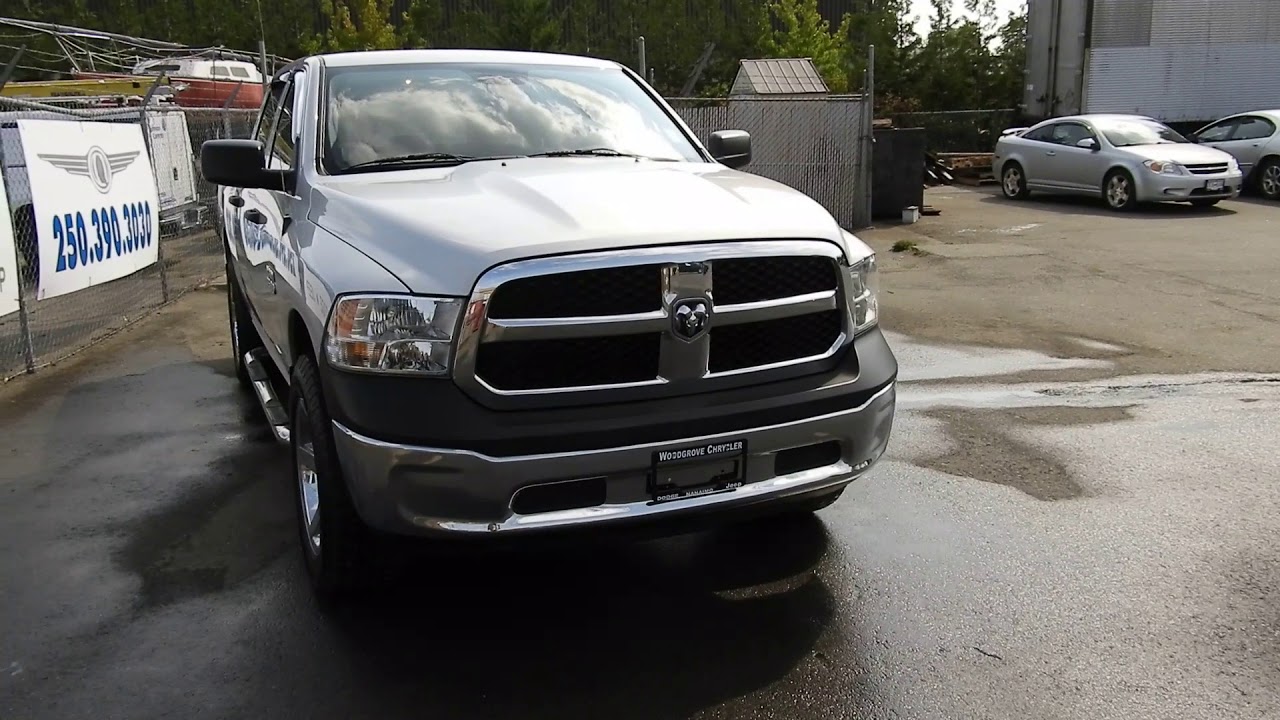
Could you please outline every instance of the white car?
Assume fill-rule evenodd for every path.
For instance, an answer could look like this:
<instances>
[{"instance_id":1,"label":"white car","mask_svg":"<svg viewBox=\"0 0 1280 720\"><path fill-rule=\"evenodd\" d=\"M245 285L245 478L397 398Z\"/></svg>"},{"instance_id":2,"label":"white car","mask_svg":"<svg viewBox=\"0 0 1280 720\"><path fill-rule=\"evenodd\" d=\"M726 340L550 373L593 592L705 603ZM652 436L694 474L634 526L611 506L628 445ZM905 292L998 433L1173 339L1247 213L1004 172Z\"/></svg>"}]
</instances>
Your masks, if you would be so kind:
<instances>
[{"instance_id":1,"label":"white car","mask_svg":"<svg viewBox=\"0 0 1280 720\"><path fill-rule=\"evenodd\" d=\"M1280 200L1280 110L1264 110L1234 115L1221 119L1198 130L1188 138L1194 142L1230 153L1237 161L1248 182L1263 196L1272 200Z\"/></svg>"},{"instance_id":2,"label":"white car","mask_svg":"<svg viewBox=\"0 0 1280 720\"><path fill-rule=\"evenodd\" d=\"M1229 153L1193 143L1153 118L1136 115L1092 114L1049 119L1029 128L1006 130L997 143L993 165L1005 195L1013 199L1025 198L1032 192L1101 196L1112 210L1128 210L1143 202L1186 202L1205 208L1238 194L1244 181L1239 164Z\"/></svg>"}]
</instances>

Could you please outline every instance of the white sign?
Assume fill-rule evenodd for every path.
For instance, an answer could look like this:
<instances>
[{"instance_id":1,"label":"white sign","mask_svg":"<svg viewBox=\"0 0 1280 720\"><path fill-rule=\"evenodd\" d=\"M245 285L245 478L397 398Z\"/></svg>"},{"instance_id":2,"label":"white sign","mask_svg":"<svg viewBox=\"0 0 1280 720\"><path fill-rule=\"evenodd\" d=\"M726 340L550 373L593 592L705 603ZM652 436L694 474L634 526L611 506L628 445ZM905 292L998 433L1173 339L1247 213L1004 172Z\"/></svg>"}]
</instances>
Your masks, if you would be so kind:
<instances>
[{"instance_id":1,"label":"white sign","mask_svg":"<svg viewBox=\"0 0 1280 720\"><path fill-rule=\"evenodd\" d=\"M17 267L15 239L11 221L11 215L3 179L0 177L0 317L17 311L19 307L18 297L20 278Z\"/></svg>"},{"instance_id":2,"label":"white sign","mask_svg":"<svg viewBox=\"0 0 1280 720\"><path fill-rule=\"evenodd\" d=\"M126 276L157 262L159 226L157 188L140 126L135 124L44 120L17 120L24 151L37 226L39 266L38 298L55 297Z\"/></svg>"}]
</instances>

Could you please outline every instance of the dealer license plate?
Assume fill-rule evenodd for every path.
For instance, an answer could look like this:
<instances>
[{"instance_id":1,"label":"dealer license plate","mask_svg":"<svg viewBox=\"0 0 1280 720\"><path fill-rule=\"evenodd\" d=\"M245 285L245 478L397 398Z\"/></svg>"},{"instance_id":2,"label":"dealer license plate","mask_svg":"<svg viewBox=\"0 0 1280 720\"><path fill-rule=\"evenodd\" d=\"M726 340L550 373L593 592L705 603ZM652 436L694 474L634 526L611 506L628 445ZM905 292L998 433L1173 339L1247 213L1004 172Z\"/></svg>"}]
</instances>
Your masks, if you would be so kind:
<instances>
[{"instance_id":1,"label":"dealer license plate","mask_svg":"<svg viewBox=\"0 0 1280 720\"><path fill-rule=\"evenodd\" d=\"M1225 181L1221 179L1209 180L1205 182L1205 189L1209 191L1220 191L1224 189L1225 185Z\"/></svg>"},{"instance_id":2,"label":"dealer license plate","mask_svg":"<svg viewBox=\"0 0 1280 720\"><path fill-rule=\"evenodd\" d=\"M674 448L653 453L650 477L650 491L655 502L664 502L730 490L741 486L745 480L746 440L729 440Z\"/></svg>"}]
</instances>

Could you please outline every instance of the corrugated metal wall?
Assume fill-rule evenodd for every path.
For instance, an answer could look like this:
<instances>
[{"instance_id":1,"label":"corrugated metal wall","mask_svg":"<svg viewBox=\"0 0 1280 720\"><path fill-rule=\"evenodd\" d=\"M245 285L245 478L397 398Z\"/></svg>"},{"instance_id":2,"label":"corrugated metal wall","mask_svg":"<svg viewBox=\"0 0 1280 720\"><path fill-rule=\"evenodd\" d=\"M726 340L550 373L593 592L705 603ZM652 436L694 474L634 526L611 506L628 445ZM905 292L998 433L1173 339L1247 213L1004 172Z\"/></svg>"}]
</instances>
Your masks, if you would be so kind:
<instances>
[{"instance_id":1,"label":"corrugated metal wall","mask_svg":"<svg viewBox=\"0 0 1280 720\"><path fill-rule=\"evenodd\" d=\"M1280 0L1095 0L1087 65L1084 106L1088 112L1141 112L1169 122L1207 121L1233 113L1280 106Z\"/></svg>"}]
</instances>

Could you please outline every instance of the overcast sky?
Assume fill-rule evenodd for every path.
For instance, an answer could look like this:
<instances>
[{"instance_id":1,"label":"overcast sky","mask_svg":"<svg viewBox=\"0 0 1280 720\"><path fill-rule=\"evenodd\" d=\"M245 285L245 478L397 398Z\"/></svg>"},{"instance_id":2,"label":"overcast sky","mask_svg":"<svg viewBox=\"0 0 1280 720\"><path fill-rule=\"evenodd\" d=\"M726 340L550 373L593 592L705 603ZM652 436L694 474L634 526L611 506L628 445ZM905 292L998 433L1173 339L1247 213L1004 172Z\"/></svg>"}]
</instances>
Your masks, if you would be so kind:
<instances>
[{"instance_id":1,"label":"overcast sky","mask_svg":"<svg viewBox=\"0 0 1280 720\"><path fill-rule=\"evenodd\" d=\"M932 19L932 4L927 0L912 0L912 14L919 18L916 29L922 37L927 33ZM996 0L999 15L1002 19L1007 16L1010 11L1020 10L1026 6L1028 0ZM964 4L963 0L953 0L957 15L961 13Z\"/></svg>"}]
</instances>

